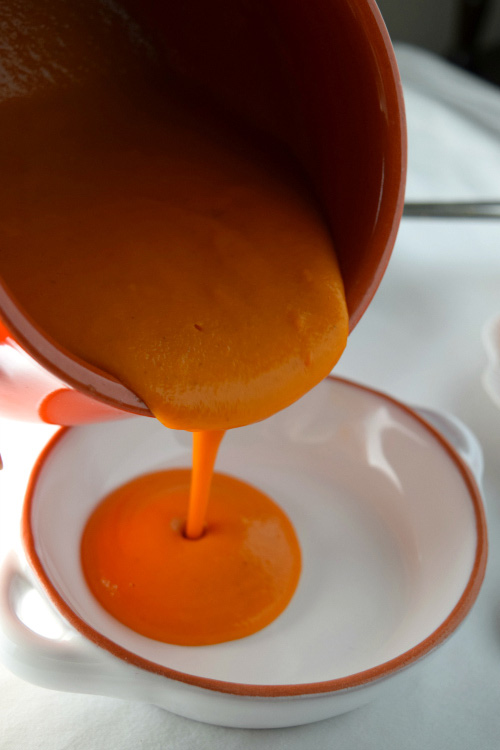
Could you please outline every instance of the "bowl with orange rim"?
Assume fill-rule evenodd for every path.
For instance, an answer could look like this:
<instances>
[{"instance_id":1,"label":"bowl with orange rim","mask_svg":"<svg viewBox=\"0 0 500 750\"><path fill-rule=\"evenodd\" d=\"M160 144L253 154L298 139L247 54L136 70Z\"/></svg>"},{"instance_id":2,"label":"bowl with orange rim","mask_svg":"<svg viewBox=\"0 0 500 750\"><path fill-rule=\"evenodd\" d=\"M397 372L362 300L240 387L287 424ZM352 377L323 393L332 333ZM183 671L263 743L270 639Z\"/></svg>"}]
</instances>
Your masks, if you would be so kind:
<instances>
[{"instance_id":1,"label":"bowl with orange rim","mask_svg":"<svg viewBox=\"0 0 500 750\"><path fill-rule=\"evenodd\" d=\"M295 404L263 422L233 432L231 440L221 446L216 471L244 480L273 499L293 524L300 546L302 566L296 592L279 616L252 635L210 645L188 646L162 642L137 633L104 610L91 593L82 571L80 551L82 533L89 516L104 496L138 475L190 465L191 439L187 433L167 430L148 418L62 429L43 452L33 471L24 503L22 526L24 560L13 554L6 559L1 572L1 656L7 667L26 680L56 689L106 695L147 702L199 721L234 727L278 727L309 723L348 711L398 688L463 622L479 593L487 561L487 531L480 485L482 458L477 440L458 420L440 413L410 408L386 395L345 380L328 378ZM44 617L53 624L43 630Z\"/></svg>"}]
</instances>

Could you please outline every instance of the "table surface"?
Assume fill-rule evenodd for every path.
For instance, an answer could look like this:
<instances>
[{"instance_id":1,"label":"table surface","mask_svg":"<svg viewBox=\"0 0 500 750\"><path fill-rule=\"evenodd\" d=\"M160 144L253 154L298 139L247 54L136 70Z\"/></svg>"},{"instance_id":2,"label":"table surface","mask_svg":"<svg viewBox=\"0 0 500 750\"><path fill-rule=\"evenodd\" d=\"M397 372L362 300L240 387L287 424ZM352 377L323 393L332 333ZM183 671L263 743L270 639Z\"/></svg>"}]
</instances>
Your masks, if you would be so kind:
<instances>
[{"instance_id":1,"label":"table surface","mask_svg":"<svg viewBox=\"0 0 500 750\"><path fill-rule=\"evenodd\" d=\"M399 749L498 749L500 725L500 460L500 413L482 388L481 375L487 361L480 335L485 323L500 312L500 221L403 219L392 261L373 303L350 338L347 350L335 372L390 394L410 404L446 410L461 418L479 437L485 456L484 490L488 509L490 553L486 578L475 607L457 633L424 664L406 691L339 717L308 726L279 730L234 730L200 724L150 706L94 696L58 693L25 683L0 666L0 750L46 748L53 750L153 748L285 748ZM397 49L407 108L409 140L408 200L500 199L500 91L463 73L423 51L400 45ZM0 419L0 448L6 467L0 476L0 557L9 548L15 535L19 504L31 465L54 428Z\"/></svg>"}]
</instances>

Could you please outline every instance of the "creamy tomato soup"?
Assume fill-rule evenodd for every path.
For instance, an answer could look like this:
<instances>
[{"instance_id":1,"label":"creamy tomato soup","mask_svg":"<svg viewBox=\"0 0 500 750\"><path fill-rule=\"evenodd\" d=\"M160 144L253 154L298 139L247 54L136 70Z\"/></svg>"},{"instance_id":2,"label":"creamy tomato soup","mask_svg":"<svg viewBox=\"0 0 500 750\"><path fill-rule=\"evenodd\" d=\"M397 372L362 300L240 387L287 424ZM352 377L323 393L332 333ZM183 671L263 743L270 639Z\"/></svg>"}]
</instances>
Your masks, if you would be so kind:
<instances>
[{"instance_id":1,"label":"creamy tomato soup","mask_svg":"<svg viewBox=\"0 0 500 750\"><path fill-rule=\"evenodd\" d=\"M327 375L343 351L349 328L342 282L330 234L321 211L299 167L279 146L265 142L173 84L157 81L146 72L127 81L108 75L4 101L0 121L0 248L2 275L22 306L46 333L73 354L110 374L134 391L166 427L193 431L195 441L193 482L186 471L141 478L107 498L91 518L83 539L82 562L89 586L102 604L119 619L145 635L175 643L198 645L245 636L269 623L286 606L298 582L301 552L289 521L269 498L235 479L216 475L209 500L213 464L224 430L261 420L292 403Z\"/></svg>"}]
</instances>

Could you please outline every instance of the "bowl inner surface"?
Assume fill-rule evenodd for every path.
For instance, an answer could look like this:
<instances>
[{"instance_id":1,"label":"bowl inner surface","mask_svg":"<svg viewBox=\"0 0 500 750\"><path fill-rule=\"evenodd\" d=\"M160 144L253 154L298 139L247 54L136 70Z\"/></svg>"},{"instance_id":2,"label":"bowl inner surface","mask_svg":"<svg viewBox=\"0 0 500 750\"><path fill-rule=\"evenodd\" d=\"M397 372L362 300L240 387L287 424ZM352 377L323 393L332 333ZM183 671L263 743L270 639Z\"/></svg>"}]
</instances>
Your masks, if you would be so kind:
<instances>
[{"instance_id":1,"label":"bowl inner surface","mask_svg":"<svg viewBox=\"0 0 500 750\"><path fill-rule=\"evenodd\" d=\"M475 502L458 463L432 430L413 413L382 395L340 380L327 379L293 406L262 423L231 431L222 444L216 470L242 478L269 494L287 512L297 531L303 554L303 570L296 594L283 614L267 628L245 639L207 647L182 647L160 643L141 636L112 619L91 596L83 578L79 557L81 532L93 508L110 490L142 473L191 464L191 436L187 433L167 430L153 419L138 417L128 421L76 427L66 431L47 454L37 476L32 493L31 524L36 553L49 583L84 623L119 646L147 660L187 674L216 680L259 685L288 685L329 681L372 668L402 654L432 635L446 619L465 591L474 567L478 544Z\"/></svg>"}]
</instances>

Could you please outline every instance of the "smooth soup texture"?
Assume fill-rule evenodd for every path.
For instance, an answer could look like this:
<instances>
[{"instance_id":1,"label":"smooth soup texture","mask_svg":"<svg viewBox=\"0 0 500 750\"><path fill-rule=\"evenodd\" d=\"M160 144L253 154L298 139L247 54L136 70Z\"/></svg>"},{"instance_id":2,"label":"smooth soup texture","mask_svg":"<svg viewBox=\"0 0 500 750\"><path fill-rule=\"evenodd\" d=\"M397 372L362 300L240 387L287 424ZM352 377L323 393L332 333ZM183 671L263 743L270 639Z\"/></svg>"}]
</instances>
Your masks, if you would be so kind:
<instances>
[{"instance_id":1,"label":"smooth soup texture","mask_svg":"<svg viewBox=\"0 0 500 750\"><path fill-rule=\"evenodd\" d=\"M195 443L193 483L186 472L142 478L104 501L89 521L82 546L82 562L89 586L106 609L144 635L190 646L240 638L266 625L283 610L296 588L300 570L300 548L289 522L274 503L240 481L216 475L209 501L213 464L224 430L262 420L295 401L329 373L347 343L348 321L342 283L328 227L300 169L280 147L248 134L221 113L145 68L124 77L107 44L103 58L112 60L105 74L81 75L76 62L61 86L36 88L29 96L13 96L0 104L0 259L2 276L25 310L50 337L75 356L113 376L139 395L155 416L168 427L193 431ZM64 70L61 59L53 69Z\"/></svg>"}]
</instances>

